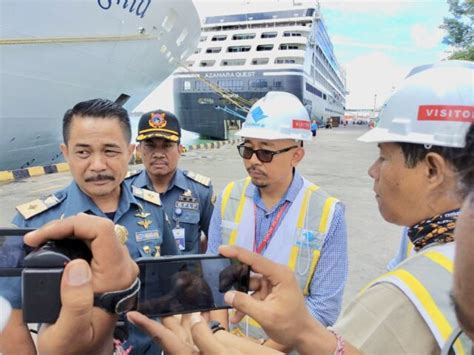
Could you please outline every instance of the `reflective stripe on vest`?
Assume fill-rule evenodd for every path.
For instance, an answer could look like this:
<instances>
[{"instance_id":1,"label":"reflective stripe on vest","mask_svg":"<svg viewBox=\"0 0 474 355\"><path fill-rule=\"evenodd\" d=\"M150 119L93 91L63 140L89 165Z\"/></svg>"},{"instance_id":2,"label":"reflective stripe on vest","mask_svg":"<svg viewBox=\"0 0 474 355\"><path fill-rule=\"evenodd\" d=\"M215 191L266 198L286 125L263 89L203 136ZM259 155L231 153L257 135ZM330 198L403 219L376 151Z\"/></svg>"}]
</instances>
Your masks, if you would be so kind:
<instances>
[{"instance_id":1,"label":"reflective stripe on vest","mask_svg":"<svg viewBox=\"0 0 474 355\"><path fill-rule=\"evenodd\" d=\"M331 222L337 200L303 178L304 184L279 226L263 255L276 262L288 265L293 271L305 296L309 295L311 282L319 260L321 249ZM250 177L246 179L228 184L224 190L222 198L221 214L222 222L221 227L222 243L232 245L236 244L250 250L253 248L255 229L254 206L253 197L247 190L250 183ZM239 325L240 330L234 330L234 332L251 335L257 338L266 335L253 319L244 320Z\"/></svg>"},{"instance_id":2,"label":"reflective stripe on vest","mask_svg":"<svg viewBox=\"0 0 474 355\"><path fill-rule=\"evenodd\" d=\"M369 287L385 281L396 286L409 298L425 321L441 349L443 345L457 327L457 320L453 309L451 303L449 295L452 283L452 279L454 252L454 243L449 243L445 245L432 247L419 253L415 256L408 259L393 271L388 273L377 279ZM470 346L459 339L454 346L457 354L466 354Z\"/></svg>"}]
</instances>

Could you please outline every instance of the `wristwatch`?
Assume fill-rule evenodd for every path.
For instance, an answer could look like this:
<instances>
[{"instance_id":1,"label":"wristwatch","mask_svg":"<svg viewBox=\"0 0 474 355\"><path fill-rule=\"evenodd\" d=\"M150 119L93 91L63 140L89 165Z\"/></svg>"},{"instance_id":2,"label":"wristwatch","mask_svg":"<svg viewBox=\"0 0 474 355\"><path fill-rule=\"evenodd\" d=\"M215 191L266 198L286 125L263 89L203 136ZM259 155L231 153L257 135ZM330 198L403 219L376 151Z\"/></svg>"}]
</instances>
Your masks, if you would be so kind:
<instances>
[{"instance_id":1,"label":"wristwatch","mask_svg":"<svg viewBox=\"0 0 474 355\"><path fill-rule=\"evenodd\" d=\"M208 325L213 334L214 334L218 331L223 330L225 331L226 329L222 326L220 322L215 320L212 320L208 322Z\"/></svg>"},{"instance_id":2,"label":"wristwatch","mask_svg":"<svg viewBox=\"0 0 474 355\"><path fill-rule=\"evenodd\" d=\"M136 304L137 304L138 294L140 287L140 279L137 277L133 284L129 288L122 290L108 292L101 294L94 294L94 306L99 307L105 310L110 313L119 315L127 312L135 308Z\"/></svg>"}]
</instances>

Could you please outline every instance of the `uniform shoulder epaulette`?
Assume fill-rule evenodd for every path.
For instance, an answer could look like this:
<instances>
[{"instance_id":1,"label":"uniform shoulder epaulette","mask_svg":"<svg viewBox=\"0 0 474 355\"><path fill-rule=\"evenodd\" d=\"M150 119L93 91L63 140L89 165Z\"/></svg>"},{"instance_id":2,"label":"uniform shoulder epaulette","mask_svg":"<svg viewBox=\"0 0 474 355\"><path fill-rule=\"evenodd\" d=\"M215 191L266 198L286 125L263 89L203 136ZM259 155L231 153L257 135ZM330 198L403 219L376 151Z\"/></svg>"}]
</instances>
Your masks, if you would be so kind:
<instances>
[{"instance_id":1,"label":"uniform shoulder epaulette","mask_svg":"<svg viewBox=\"0 0 474 355\"><path fill-rule=\"evenodd\" d=\"M128 171L125 177L125 179L128 179L140 174L143 171L140 169L136 169L138 170L132 170Z\"/></svg>"},{"instance_id":2,"label":"uniform shoulder epaulette","mask_svg":"<svg viewBox=\"0 0 474 355\"><path fill-rule=\"evenodd\" d=\"M193 171L185 171L184 174L189 178L207 187L209 187L211 182L211 180L210 178L200 174L192 172Z\"/></svg>"},{"instance_id":3,"label":"uniform shoulder epaulette","mask_svg":"<svg viewBox=\"0 0 474 355\"><path fill-rule=\"evenodd\" d=\"M132 193L134 196L156 205L161 206L161 200L159 194L159 193L142 188L136 187L137 186L132 186Z\"/></svg>"},{"instance_id":4,"label":"uniform shoulder epaulette","mask_svg":"<svg viewBox=\"0 0 474 355\"><path fill-rule=\"evenodd\" d=\"M26 221L27 220L46 211L62 202L66 196L65 194L58 196L53 194L43 198L37 199L17 206L16 209L23 217Z\"/></svg>"}]
</instances>

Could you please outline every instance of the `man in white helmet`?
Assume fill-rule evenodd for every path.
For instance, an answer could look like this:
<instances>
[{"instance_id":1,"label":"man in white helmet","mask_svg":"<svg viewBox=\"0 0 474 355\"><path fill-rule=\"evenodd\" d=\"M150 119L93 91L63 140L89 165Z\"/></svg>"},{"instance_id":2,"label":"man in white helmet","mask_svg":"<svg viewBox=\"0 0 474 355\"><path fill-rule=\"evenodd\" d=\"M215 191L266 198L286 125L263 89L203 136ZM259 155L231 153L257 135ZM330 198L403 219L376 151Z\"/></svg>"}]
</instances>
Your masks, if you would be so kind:
<instances>
[{"instance_id":1,"label":"man in white helmet","mask_svg":"<svg viewBox=\"0 0 474 355\"><path fill-rule=\"evenodd\" d=\"M374 180L374 190L381 214L387 222L408 227L407 234L414 247L414 256L410 257L391 272L376 280L352 302L335 327L343 337L364 352L371 353L416 354L437 354L458 324L449 297L452 280L454 250L453 235L462 201L458 185L458 171L463 167L461 158L468 130L474 121L472 78L474 71L474 64L466 62L453 61L415 68L404 82L386 102L380 114L379 125L361 137L361 141L378 143L379 157L369 169L369 174ZM460 353L469 347L460 340L454 347Z\"/></svg>"},{"instance_id":2,"label":"man in white helmet","mask_svg":"<svg viewBox=\"0 0 474 355\"><path fill-rule=\"evenodd\" d=\"M340 311L343 291L347 275L348 264L344 207L339 201L308 181L297 172L296 168L305 155L303 141L311 141L310 120L306 109L295 95L283 92L270 92L252 106L242 128L237 134L244 138L244 142L237 147L249 176L243 180L229 183L217 201L210 225L208 253L217 254L220 244L238 245L261 254L274 261L287 265L294 271L306 300L306 305L313 316L325 325L333 325ZM266 335L253 320L245 319L232 331L266 341ZM285 351L271 340L265 343Z\"/></svg>"}]
</instances>

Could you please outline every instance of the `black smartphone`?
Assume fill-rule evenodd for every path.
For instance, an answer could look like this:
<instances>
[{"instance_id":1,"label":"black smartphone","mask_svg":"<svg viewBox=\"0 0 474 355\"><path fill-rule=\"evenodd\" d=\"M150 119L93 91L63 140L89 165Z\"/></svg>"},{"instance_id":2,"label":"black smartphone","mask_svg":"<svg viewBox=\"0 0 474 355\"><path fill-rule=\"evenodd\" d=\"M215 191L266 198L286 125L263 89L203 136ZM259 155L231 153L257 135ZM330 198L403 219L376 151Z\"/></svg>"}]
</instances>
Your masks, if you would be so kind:
<instances>
[{"instance_id":1,"label":"black smartphone","mask_svg":"<svg viewBox=\"0 0 474 355\"><path fill-rule=\"evenodd\" d=\"M141 258L136 260L140 270L141 288L139 294L137 310L150 317L157 317L194 312L230 308L224 301L224 294L230 290L249 292L249 285L250 267L236 260L219 256L197 255L177 256L156 258Z\"/></svg>"},{"instance_id":2,"label":"black smartphone","mask_svg":"<svg viewBox=\"0 0 474 355\"><path fill-rule=\"evenodd\" d=\"M34 229L4 228L0 228L0 276L4 277L7 276L20 276L23 265L24 257L30 253L34 248L24 244L23 239L23 235L34 230Z\"/></svg>"}]
</instances>

